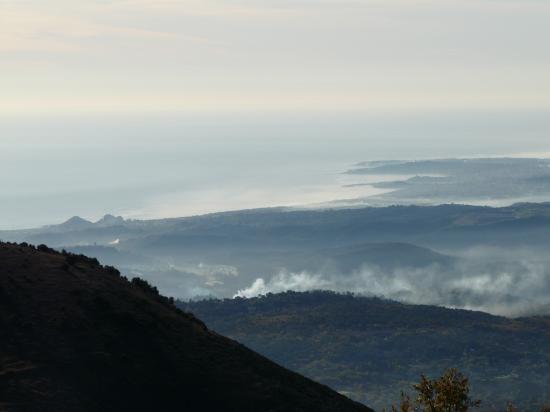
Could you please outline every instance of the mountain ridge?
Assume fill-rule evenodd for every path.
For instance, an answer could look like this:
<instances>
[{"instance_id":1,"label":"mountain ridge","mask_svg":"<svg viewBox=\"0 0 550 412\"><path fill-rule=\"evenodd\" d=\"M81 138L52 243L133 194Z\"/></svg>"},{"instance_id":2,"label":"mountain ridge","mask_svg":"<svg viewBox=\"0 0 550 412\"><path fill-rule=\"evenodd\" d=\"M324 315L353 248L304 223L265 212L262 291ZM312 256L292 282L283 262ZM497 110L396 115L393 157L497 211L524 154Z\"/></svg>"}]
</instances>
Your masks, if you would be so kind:
<instances>
[{"instance_id":1,"label":"mountain ridge","mask_svg":"<svg viewBox=\"0 0 550 412\"><path fill-rule=\"evenodd\" d=\"M0 243L0 328L3 336L0 340L0 409L7 411L68 411L165 410L177 408L192 411L347 411L351 412L370 411L367 407L351 401L326 387L285 369L240 344L207 329L203 323L192 315L178 310L169 299L159 295L156 289L141 279L125 280L115 268L100 266L95 259L66 253L62 254L47 247Z\"/></svg>"}]
</instances>

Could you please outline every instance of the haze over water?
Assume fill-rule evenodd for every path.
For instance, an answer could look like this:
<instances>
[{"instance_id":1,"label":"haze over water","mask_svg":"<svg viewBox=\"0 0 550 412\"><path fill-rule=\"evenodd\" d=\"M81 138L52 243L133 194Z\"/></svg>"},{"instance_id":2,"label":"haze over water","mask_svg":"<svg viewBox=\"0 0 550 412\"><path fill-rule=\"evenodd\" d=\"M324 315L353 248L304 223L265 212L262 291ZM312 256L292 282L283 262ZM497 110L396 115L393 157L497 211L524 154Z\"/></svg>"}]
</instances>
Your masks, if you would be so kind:
<instances>
[{"instance_id":1,"label":"haze over water","mask_svg":"<svg viewBox=\"0 0 550 412\"><path fill-rule=\"evenodd\" d=\"M277 114L230 114L218 115L196 114L79 116L51 117L4 116L0 122L0 217L0 228L22 228L60 222L75 214L94 220L106 213L120 214L130 218L162 218L248 208L306 204L366 196L382 190L369 187L343 187L361 178L340 174L358 162L368 160L438 158L526 154L543 156L550 151L550 116L545 112L504 112L359 113Z\"/></svg>"}]
</instances>

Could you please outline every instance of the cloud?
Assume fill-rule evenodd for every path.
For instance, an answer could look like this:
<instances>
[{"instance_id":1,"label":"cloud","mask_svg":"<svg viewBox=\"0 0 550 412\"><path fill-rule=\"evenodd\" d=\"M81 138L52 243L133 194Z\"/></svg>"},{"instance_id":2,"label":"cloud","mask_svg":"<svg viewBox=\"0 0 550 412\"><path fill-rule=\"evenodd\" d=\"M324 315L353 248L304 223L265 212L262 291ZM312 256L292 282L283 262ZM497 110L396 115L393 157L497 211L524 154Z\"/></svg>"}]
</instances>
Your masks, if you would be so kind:
<instances>
[{"instance_id":1,"label":"cloud","mask_svg":"<svg viewBox=\"0 0 550 412\"><path fill-rule=\"evenodd\" d=\"M100 2L101 9L115 11L130 8L143 12L170 13L176 13L179 15L210 17L233 17L256 18L266 17L271 19L281 16L291 15L298 12L297 8L288 3L286 4L279 2L265 2L254 4L247 2L236 2L204 0L187 0L183 1L165 0L121 0L117 1Z\"/></svg>"},{"instance_id":2,"label":"cloud","mask_svg":"<svg viewBox=\"0 0 550 412\"><path fill-rule=\"evenodd\" d=\"M550 60L544 42L548 35L548 8L543 9L543 3L531 1L527 5L506 1L507 7L488 1L320 0L276 1L214 0L32 1L0 1L0 61L7 67L0 82L0 111L17 113L44 112L140 110L188 110L197 106L201 110L335 110L469 108L546 108L550 106L547 75ZM131 89L136 96L126 96Z\"/></svg>"},{"instance_id":3,"label":"cloud","mask_svg":"<svg viewBox=\"0 0 550 412\"><path fill-rule=\"evenodd\" d=\"M200 43L208 43L208 39L200 36L192 36L173 32L132 27L127 25L99 23L91 19L86 19L79 16L22 10L4 10L0 30L0 52L48 52L57 53L62 52L66 53L79 51L90 48L90 44L83 44L82 40L102 38L114 40L118 38L125 39L132 39L136 41L150 40L163 41L186 41Z\"/></svg>"},{"instance_id":4,"label":"cloud","mask_svg":"<svg viewBox=\"0 0 550 412\"><path fill-rule=\"evenodd\" d=\"M331 289L333 285L331 281L324 279L320 274L310 274L306 272L293 273L282 272L271 278L267 284L263 278L256 279L250 287L238 291L235 297L239 297L248 298L269 293L278 293L290 290L297 291L305 291L323 289Z\"/></svg>"},{"instance_id":5,"label":"cloud","mask_svg":"<svg viewBox=\"0 0 550 412\"><path fill-rule=\"evenodd\" d=\"M287 291L331 290L338 292L350 292L370 296L379 296L394 300L417 304L427 304L484 311L498 315L513 316L535 313L540 308L550 305L550 263L519 262L490 265L475 261L459 263L451 268L445 268L435 265L419 269L400 268L392 271L386 271L374 266L365 266L352 274L296 273L282 272L266 280L262 278L256 279L250 287L238 291L235 296L248 298L256 296Z\"/></svg>"}]
</instances>

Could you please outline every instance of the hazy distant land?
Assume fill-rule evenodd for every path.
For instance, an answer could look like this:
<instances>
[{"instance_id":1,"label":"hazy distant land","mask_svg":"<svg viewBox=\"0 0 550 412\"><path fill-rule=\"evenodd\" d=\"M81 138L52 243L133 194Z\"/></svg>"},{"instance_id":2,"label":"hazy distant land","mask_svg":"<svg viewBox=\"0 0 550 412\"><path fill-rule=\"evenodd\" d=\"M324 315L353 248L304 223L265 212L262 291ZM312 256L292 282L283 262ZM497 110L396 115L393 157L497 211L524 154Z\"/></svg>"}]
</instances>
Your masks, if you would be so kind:
<instances>
[{"instance_id":1,"label":"hazy distant land","mask_svg":"<svg viewBox=\"0 0 550 412\"><path fill-rule=\"evenodd\" d=\"M526 203L502 208L460 205L370 207L364 208L290 211L284 208L248 210L174 219L139 221L107 216L95 223L75 217L63 224L30 230L0 232L0 239L38 244L42 243L99 258L104 263L114 265L129 276L140 276L155 284L164 294L184 299L205 296L230 297L235 295L248 296L290 290L326 289L381 296L412 303L422 303L482 310L505 315L548 313L550 306L550 262L547 251L550 246L550 203L530 204Z\"/></svg>"},{"instance_id":2,"label":"hazy distant land","mask_svg":"<svg viewBox=\"0 0 550 412\"><path fill-rule=\"evenodd\" d=\"M499 206L509 205L519 202L540 202L550 200L550 159L516 158L472 158L468 159L441 159L410 161L411 160L373 161L362 162L346 172L347 174L369 178L369 182L363 185L389 190L383 194L365 197L364 202L370 205L409 204L431 204L454 203ZM408 176L405 178L372 182L373 177ZM353 186L362 185L354 182Z\"/></svg>"}]
</instances>

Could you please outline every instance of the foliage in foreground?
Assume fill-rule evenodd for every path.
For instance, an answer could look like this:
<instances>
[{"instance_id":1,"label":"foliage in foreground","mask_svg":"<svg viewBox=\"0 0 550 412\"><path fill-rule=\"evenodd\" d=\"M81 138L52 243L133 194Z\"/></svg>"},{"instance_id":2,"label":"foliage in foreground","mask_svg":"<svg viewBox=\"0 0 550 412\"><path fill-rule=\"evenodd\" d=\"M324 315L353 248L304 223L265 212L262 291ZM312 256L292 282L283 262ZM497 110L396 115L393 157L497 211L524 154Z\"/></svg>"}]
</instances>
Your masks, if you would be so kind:
<instances>
[{"instance_id":1,"label":"foliage in foreground","mask_svg":"<svg viewBox=\"0 0 550 412\"><path fill-rule=\"evenodd\" d=\"M434 379L430 379L422 375L419 383L412 385L416 395L412 400L409 394L402 392L399 406L392 405L390 412L467 412L474 408L478 408L481 404L481 400L475 400L470 397L470 386L468 378L455 368L449 368L438 378ZM508 403L504 412L518 412L512 403ZM540 412L550 412L550 407L544 407Z\"/></svg>"},{"instance_id":2,"label":"foliage in foreground","mask_svg":"<svg viewBox=\"0 0 550 412\"><path fill-rule=\"evenodd\" d=\"M473 400L469 395L470 388L468 379L456 369L452 368L445 371L441 377L434 379L429 379L422 375L419 383L412 386L416 393L416 397L413 401L408 394L402 393L399 408L392 406L391 412L414 412L418 411L427 412L466 412L472 408L476 408L481 404L481 400Z\"/></svg>"}]
</instances>

